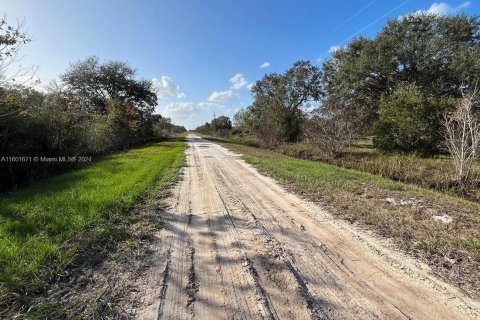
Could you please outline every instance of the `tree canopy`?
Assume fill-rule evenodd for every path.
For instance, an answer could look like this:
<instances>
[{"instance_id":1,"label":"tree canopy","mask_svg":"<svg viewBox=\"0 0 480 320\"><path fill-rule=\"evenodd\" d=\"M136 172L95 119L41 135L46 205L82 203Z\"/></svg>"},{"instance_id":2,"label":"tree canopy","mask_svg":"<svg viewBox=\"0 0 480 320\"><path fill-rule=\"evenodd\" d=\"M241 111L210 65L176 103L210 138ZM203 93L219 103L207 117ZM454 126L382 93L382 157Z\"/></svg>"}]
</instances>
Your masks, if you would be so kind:
<instances>
[{"instance_id":1,"label":"tree canopy","mask_svg":"<svg viewBox=\"0 0 480 320\"><path fill-rule=\"evenodd\" d=\"M68 90L74 93L79 103L88 109L92 109L97 112L106 112L108 99L115 99L133 104L138 110L148 113L152 113L157 102L157 96L152 82L148 80L141 80L135 79L136 71L125 62L117 61L108 61L102 64L97 57L89 57L84 60L73 64L70 67L61 77L62 81L67 85Z\"/></svg>"},{"instance_id":2,"label":"tree canopy","mask_svg":"<svg viewBox=\"0 0 480 320\"><path fill-rule=\"evenodd\" d=\"M371 133L379 114L379 107L382 96L392 94L400 84L412 84L433 97L460 97L462 90L471 86L480 76L480 27L478 17L469 17L465 15L451 16L424 14L411 14L398 19L390 20L374 39L358 38L334 53L333 57L324 62L322 81L326 96L341 97L348 106L355 108L358 119L358 124L365 133Z\"/></svg>"},{"instance_id":3,"label":"tree canopy","mask_svg":"<svg viewBox=\"0 0 480 320\"><path fill-rule=\"evenodd\" d=\"M319 68L313 65L308 61L298 61L283 74L271 73L266 75L252 87L252 93L254 101L249 109L250 115L250 120L254 130L259 133L259 137L268 139L268 144L275 144L281 141L298 141L302 134L302 128L305 118L305 110L311 103L319 100L321 96L321 73Z\"/></svg>"}]
</instances>

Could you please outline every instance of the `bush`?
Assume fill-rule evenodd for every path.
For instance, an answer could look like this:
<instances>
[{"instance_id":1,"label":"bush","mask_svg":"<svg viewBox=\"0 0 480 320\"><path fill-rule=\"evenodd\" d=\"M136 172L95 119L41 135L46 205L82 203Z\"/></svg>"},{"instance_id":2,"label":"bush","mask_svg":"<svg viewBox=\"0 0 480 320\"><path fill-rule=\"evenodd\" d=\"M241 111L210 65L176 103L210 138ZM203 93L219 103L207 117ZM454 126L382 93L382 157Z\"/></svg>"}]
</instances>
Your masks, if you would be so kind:
<instances>
[{"instance_id":1,"label":"bush","mask_svg":"<svg viewBox=\"0 0 480 320\"><path fill-rule=\"evenodd\" d=\"M233 134L228 138L233 142L243 144L254 147L258 147L261 145L260 144L256 137L252 135L245 135Z\"/></svg>"},{"instance_id":2,"label":"bush","mask_svg":"<svg viewBox=\"0 0 480 320\"><path fill-rule=\"evenodd\" d=\"M325 101L321 107L314 110L311 114L311 116L307 123L306 130L306 136L314 145L324 153L327 158L334 158L340 156L344 149L350 145L357 137L357 129L355 123L355 114L352 108L347 107L345 102L334 99L330 99Z\"/></svg>"},{"instance_id":3,"label":"bush","mask_svg":"<svg viewBox=\"0 0 480 320\"><path fill-rule=\"evenodd\" d=\"M379 119L374 128L374 145L382 150L393 151L415 152L428 155L436 153L440 150L443 141L444 133L444 127L442 123L442 117L446 110L453 106L454 100L443 98L436 99L427 95L418 87L414 85L400 85L389 95L384 95L381 99L380 104Z\"/></svg>"},{"instance_id":4,"label":"bush","mask_svg":"<svg viewBox=\"0 0 480 320\"><path fill-rule=\"evenodd\" d=\"M164 118L158 115L150 115L137 108L130 102L112 98L106 100L106 113L93 112L82 107L73 96L59 90L54 90L46 94L20 87L0 88L0 154L4 157L51 157L96 156L103 155L113 151L141 144L155 138L154 125ZM8 161L4 159L4 163L0 169L0 192L11 190L30 183L34 180L50 174L64 171L78 165L73 162L33 162L32 160L23 162ZM170 131L186 129L169 123Z\"/></svg>"}]
</instances>

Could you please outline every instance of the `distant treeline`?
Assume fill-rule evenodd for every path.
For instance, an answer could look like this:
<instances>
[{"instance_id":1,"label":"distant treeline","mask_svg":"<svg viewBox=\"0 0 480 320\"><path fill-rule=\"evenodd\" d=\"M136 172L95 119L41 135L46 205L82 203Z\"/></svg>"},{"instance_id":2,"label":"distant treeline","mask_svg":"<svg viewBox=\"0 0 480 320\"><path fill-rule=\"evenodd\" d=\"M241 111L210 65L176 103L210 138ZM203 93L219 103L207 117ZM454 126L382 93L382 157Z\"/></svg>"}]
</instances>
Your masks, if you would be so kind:
<instances>
[{"instance_id":1,"label":"distant treeline","mask_svg":"<svg viewBox=\"0 0 480 320\"><path fill-rule=\"evenodd\" d=\"M458 168L478 157L480 138L479 106L480 52L480 22L478 17L465 15L449 16L415 13L389 21L373 39L360 37L333 51L332 55L318 66L306 61L299 61L283 73L268 73L252 87L253 103L248 107L239 111L233 118L233 133L239 133L248 142L270 147L282 144L307 140L323 151L325 156L336 157L355 140L361 137L373 137L374 146L381 150L407 152L429 155L451 152ZM196 130L215 133L212 124L207 123ZM459 171L458 180L467 179L466 174ZM467 157L461 149L469 152Z\"/></svg>"},{"instance_id":2,"label":"distant treeline","mask_svg":"<svg viewBox=\"0 0 480 320\"><path fill-rule=\"evenodd\" d=\"M151 81L137 79L135 70L126 63L117 61L100 62L98 58L91 57L73 64L60 78L59 83L52 83L44 93L31 88L30 78L25 76L8 79L5 74L7 67L13 63L20 46L29 41L19 27L11 27L3 19L0 24L0 188L0 192L11 190L34 179L78 165L81 158L88 162L88 157L102 155L121 149L132 147L177 132L187 131L182 127L173 125L169 119L153 113L157 102L157 94ZM28 79L22 84L18 79Z\"/></svg>"},{"instance_id":3,"label":"distant treeline","mask_svg":"<svg viewBox=\"0 0 480 320\"><path fill-rule=\"evenodd\" d=\"M229 117L223 116L219 116L221 117L214 117L214 118L211 122L207 122L204 124L196 128L194 131L200 133L207 134L211 134L221 136L225 136L230 134L232 129L232 123Z\"/></svg>"}]
</instances>

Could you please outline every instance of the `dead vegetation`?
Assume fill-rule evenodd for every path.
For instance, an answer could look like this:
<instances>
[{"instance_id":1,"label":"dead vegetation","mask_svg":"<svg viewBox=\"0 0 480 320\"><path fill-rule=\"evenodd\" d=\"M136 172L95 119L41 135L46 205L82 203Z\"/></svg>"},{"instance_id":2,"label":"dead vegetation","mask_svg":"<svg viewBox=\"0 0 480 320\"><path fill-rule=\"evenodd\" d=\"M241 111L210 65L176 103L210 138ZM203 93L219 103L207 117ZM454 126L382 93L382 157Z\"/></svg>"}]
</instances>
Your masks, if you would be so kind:
<instances>
[{"instance_id":1,"label":"dead vegetation","mask_svg":"<svg viewBox=\"0 0 480 320\"><path fill-rule=\"evenodd\" d=\"M472 92L465 95L458 103L456 109L450 117L445 116L446 138L446 144L449 152L452 156L455 169L455 179L461 192L467 192L471 190L473 185L476 180L476 173L474 170L475 160L477 160L479 155L480 141L480 118L474 111L479 99L479 90L476 85Z\"/></svg>"},{"instance_id":2,"label":"dead vegetation","mask_svg":"<svg viewBox=\"0 0 480 320\"><path fill-rule=\"evenodd\" d=\"M348 108L341 102L332 99L329 101L325 102L322 108L318 108L313 111L306 125L306 135L315 147L322 152L323 155L328 158L335 158L341 155L347 146L351 145L357 138L357 131L355 124L355 116L352 109Z\"/></svg>"},{"instance_id":3,"label":"dead vegetation","mask_svg":"<svg viewBox=\"0 0 480 320\"><path fill-rule=\"evenodd\" d=\"M366 186L364 190L356 193L346 192L320 192L302 191L303 195L315 201L319 201L333 213L350 222L364 227L385 238L391 239L395 246L403 250L414 257L422 260L432 267L435 273L450 282L455 284L473 296L480 297L480 280L477 273L480 268L480 219L475 208L433 199L409 192L388 190Z\"/></svg>"},{"instance_id":4,"label":"dead vegetation","mask_svg":"<svg viewBox=\"0 0 480 320\"><path fill-rule=\"evenodd\" d=\"M475 178L471 180L469 192L462 191L458 186L456 177L455 166L451 157L446 155L440 155L432 157L425 157L415 154L385 153L378 150L373 147L369 138L364 140L358 141L347 148L337 157L330 157L324 152L316 148L313 144L308 141L292 144L285 144L273 150L292 157L309 160L321 161L327 163L374 174L402 182L414 184L422 187L447 192L454 193L465 198L478 201L478 182ZM480 175L480 166L477 159L472 162L472 177Z\"/></svg>"}]
</instances>

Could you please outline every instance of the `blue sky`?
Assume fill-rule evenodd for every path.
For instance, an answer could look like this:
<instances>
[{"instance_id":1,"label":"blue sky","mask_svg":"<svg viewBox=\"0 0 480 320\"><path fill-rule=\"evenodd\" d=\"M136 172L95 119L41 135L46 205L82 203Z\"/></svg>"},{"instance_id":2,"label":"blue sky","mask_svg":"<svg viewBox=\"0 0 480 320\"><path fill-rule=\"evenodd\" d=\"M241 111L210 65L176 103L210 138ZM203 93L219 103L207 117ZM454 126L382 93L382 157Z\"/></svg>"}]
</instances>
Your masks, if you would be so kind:
<instances>
[{"instance_id":1,"label":"blue sky","mask_svg":"<svg viewBox=\"0 0 480 320\"><path fill-rule=\"evenodd\" d=\"M192 128L211 119L214 114L232 116L239 108L248 106L251 101L249 86L268 72L282 72L298 59L308 59L317 64L330 55L329 50L343 45L355 35L373 36L388 19L420 10L441 14L464 12L471 14L480 13L479 1L448 0L444 2L405 0L306 1L258 0L230 1L226 0L190 1L174 0L144 1L102 0L65 1L55 0L0 0L0 13L5 14L10 22L24 19L26 28L34 40L22 49L23 65L37 64L39 68L36 75L44 83L57 78L71 63L95 54L104 60L110 59L127 61L137 69L140 77L155 80L160 98L157 112L172 118L177 123Z\"/></svg>"}]
</instances>

